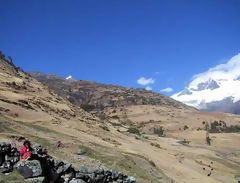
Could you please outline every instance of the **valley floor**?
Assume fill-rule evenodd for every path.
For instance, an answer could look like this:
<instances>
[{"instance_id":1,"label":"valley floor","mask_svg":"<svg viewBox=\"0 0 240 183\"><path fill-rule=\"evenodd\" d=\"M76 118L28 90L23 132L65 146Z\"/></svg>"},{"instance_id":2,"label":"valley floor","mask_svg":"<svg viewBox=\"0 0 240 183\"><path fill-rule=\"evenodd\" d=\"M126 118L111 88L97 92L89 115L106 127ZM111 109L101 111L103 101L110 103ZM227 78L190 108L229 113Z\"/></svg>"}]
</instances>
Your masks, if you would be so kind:
<instances>
[{"instance_id":1,"label":"valley floor","mask_svg":"<svg viewBox=\"0 0 240 183\"><path fill-rule=\"evenodd\" d=\"M205 142L205 131L188 130L179 132L169 132L166 137L158 137L155 135L145 135L139 136L118 130L113 126L109 125L107 130L103 130L95 129L90 123L88 127L76 121L71 121L71 125L67 122L59 124L49 122L46 126L44 122L33 123L29 122L13 121L2 117L1 119L0 134L1 141L8 141L15 142L19 136L24 136L37 143L41 144L49 149L49 153L55 157L71 162L74 166L78 167L84 164L91 164L95 166L105 166L123 171L137 178L140 183L157 182L196 183L204 182L211 183L235 183L240 175L240 134L234 133L225 133L211 134L212 141L212 145L208 146ZM191 143L180 143L182 139L187 139ZM63 146L57 147L56 145L60 141ZM78 155L78 151L83 151L82 155Z\"/></svg>"}]
</instances>

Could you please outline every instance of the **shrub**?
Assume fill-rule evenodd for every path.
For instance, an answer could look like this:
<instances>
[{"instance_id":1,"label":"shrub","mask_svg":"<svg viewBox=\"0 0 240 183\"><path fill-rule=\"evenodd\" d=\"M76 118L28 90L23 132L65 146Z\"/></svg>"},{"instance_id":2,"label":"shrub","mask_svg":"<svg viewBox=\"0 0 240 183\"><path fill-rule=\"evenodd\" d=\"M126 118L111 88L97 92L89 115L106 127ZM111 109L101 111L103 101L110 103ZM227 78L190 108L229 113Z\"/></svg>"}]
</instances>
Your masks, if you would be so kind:
<instances>
[{"instance_id":1,"label":"shrub","mask_svg":"<svg viewBox=\"0 0 240 183\"><path fill-rule=\"evenodd\" d=\"M164 137L165 136L163 127L162 126L158 128L154 128L154 132L153 130L154 134L156 134L160 137Z\"/></svg>"},{"instance_id":2,"label":"shrub","mask_svg":"<svg viewBox=\"0 0 240 183\"><path fill-rule=\"evenodd\" d=\"M211 133L219 133L223 132L228 133L235 133L240 132L240 125L233 125L227 126L225 122L220 120L221 121L215 121L210 124L210 128L211 127L209 131Z\"/></svg>"},{"instance_id":3,"label":"shrub","mask_svg":"<svg viewBox=\"0 0 240 183\"><path fill-rule=\"evenodd\" d=\"M134 127L130 127L127 131L127 132L135 134L140 135L140 133L139 129L138 129Z\"/></svg>"},{"instance_id":4,"label":"shrub","mask_svg":"<svg viewBox=\"0 0 240 183\"><path fill-rule=\"evenodd\" d=\"M102 126L98 126L101 128L106 131L110 131L108 127L106 126L100 125Z\"/></svg>"},{"instance_id":5,"label":"shrub","mask_svg":"<svg viewBox=\"0 0 240 183\"><path fill-rule=\"evenodd\" d=\"M156 148L161 148L161 146L157 143L155 143L151 142L151 146L158 147Z\"/></svg>"},{"instance_id":6,"label":"shrub","mask_svg":"<svg viewBox=\"0 0 240 183\"><path fill-rule=\"evenodd\" d=\"M151 160L149 161L150 165L153 165L151 166L156 167L156 164Z\"/></svg>"},{"instance_id":7,"label":"shrub","mask_svg":"<svg viewBox=\"0 0 240 183\"><path fill-rule=\"evenodd\" d=\"M178 141L179 144L186 145L190 143L191 142L185 139L183 140Z\"/></svg>"},{"instance_id":8,"label":"shrub","mask_svg":"<svg viewBox=\"0 0 240 183\"><path fill-rule=\"evenodd\" d=\"M119 119L119 116L115 115L110 118L116 119Z\"/></svg>"},{"instance_id":9,"label":"shrub","mask_svg":"<svg viewBox=\"0 0 240 183\"><path fill-rule=\"evenodd\" d=\"M190 128L186 125L184 125L183 129L186 130Z\"/></svg>"},{"instance_id":10,"label":"shrub","mask_svg":"<svg viewBox=\"0 0 240 183\"><path fill-rule=\"evenodd\" d=\"M82 104L80 107L84 110L88 112L89 112L95 109L95 106L94 105L86 104Z\"/></svg>"}]
</instances>

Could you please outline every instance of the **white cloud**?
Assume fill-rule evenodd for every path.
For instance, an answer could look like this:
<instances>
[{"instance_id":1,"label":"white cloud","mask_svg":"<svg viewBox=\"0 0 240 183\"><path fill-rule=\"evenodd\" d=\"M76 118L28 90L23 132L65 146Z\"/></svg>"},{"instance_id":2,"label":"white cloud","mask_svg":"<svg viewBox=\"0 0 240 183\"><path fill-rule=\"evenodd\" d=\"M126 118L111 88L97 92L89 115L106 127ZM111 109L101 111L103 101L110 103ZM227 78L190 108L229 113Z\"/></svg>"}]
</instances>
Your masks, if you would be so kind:
<instances>
[{"instance_id":1,"label":"white cloud","mask_svg":"<svg viewBox=\"0 0 240 183\"><path fill-rule=\"evenodd\" d=\"M168 88L162 89L161 92L169 93L173 91L173 89L169 87Z\"/></svg>"},{"instance_id":2,"label":"white cloud","mask_svg":"<svg viewBox=\"0 0 240 183\"><path fill-rule=\"evenodd\" d=\"M137 81L138 84L145 86L145 85L154 84L155 82L156 81L152 78L150 78L140 77Z\"/></svg>"},{"instance_id":3,"label":"white cloud","mask_svg":"<svg viewBox=\"0 0 240 183\"><path fill-rule=\"evenodd\" d=\"M151 89L153 88L149 86L148 85L145 89L149 91L153 90Z\"/></svg>"}]
</instances>

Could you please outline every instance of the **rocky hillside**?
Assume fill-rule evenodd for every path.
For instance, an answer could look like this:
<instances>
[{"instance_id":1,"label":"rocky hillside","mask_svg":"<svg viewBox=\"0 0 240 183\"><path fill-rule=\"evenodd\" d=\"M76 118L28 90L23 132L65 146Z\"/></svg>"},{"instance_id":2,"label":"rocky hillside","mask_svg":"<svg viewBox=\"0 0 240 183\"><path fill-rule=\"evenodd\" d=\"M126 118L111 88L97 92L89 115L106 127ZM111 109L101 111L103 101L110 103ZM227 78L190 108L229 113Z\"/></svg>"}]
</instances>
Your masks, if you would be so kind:
<instances>
[{"instance_id":1,"label":"rocky hillside","mask_svg":"<svg viewBox=\"0 0 240 183\"><path fill-rule=\"evenodd\" d=\"M2 55L0 59L0 114L6 116L13 118L21 119L23 116L25 120L34 120L38 119L43 121L63 119L67 120L72 119L91 120L95 121L94 117L87 113L83 110L73 105L68 101L56 94L55 92L33 78L30 75L14 65L11 59L7 59Z\"/></svg>"},{"instance_id":2,"label":"rocky hillside","mask_svg":"<svg viewBox=\"0 0 240 183\"><path fill-rule=\"evenodd\" d=\"M41 82L53 90L61 96L69 100L73 104L83 107L86 111L101 111L106 110L106 108L122 107L138 105L147 105L166 106L174 108L183 109L187 109L192 110L194 109L184 104L174 100L166 96L143 89L136 89L123 87L119 86L102 84L90 81L77 80L60 78L54 75L49 75L37 72L31 74L34 78Z\"/></svg>"}]
</instances>

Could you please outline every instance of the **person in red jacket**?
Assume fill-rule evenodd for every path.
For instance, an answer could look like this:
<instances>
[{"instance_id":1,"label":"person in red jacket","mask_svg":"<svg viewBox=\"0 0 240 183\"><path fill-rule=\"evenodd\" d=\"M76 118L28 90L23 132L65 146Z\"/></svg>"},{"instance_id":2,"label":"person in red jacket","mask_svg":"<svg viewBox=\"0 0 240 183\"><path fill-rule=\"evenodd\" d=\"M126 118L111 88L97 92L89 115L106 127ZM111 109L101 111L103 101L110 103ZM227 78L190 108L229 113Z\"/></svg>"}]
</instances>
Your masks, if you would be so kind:
<instances>
[{"instance_id":1,"label":"person in red jacket","mask_svg":"<svg viewBox=\"0 0 240 183\"><path fill-rule=\"evenodd\" d=\"M23 146L20 151L20 154L21 160L29 160L27 159L31 158L32 154L32 150L30 141L26 140L25 142L24 140Z\"/></svg>"}]
</instances>

